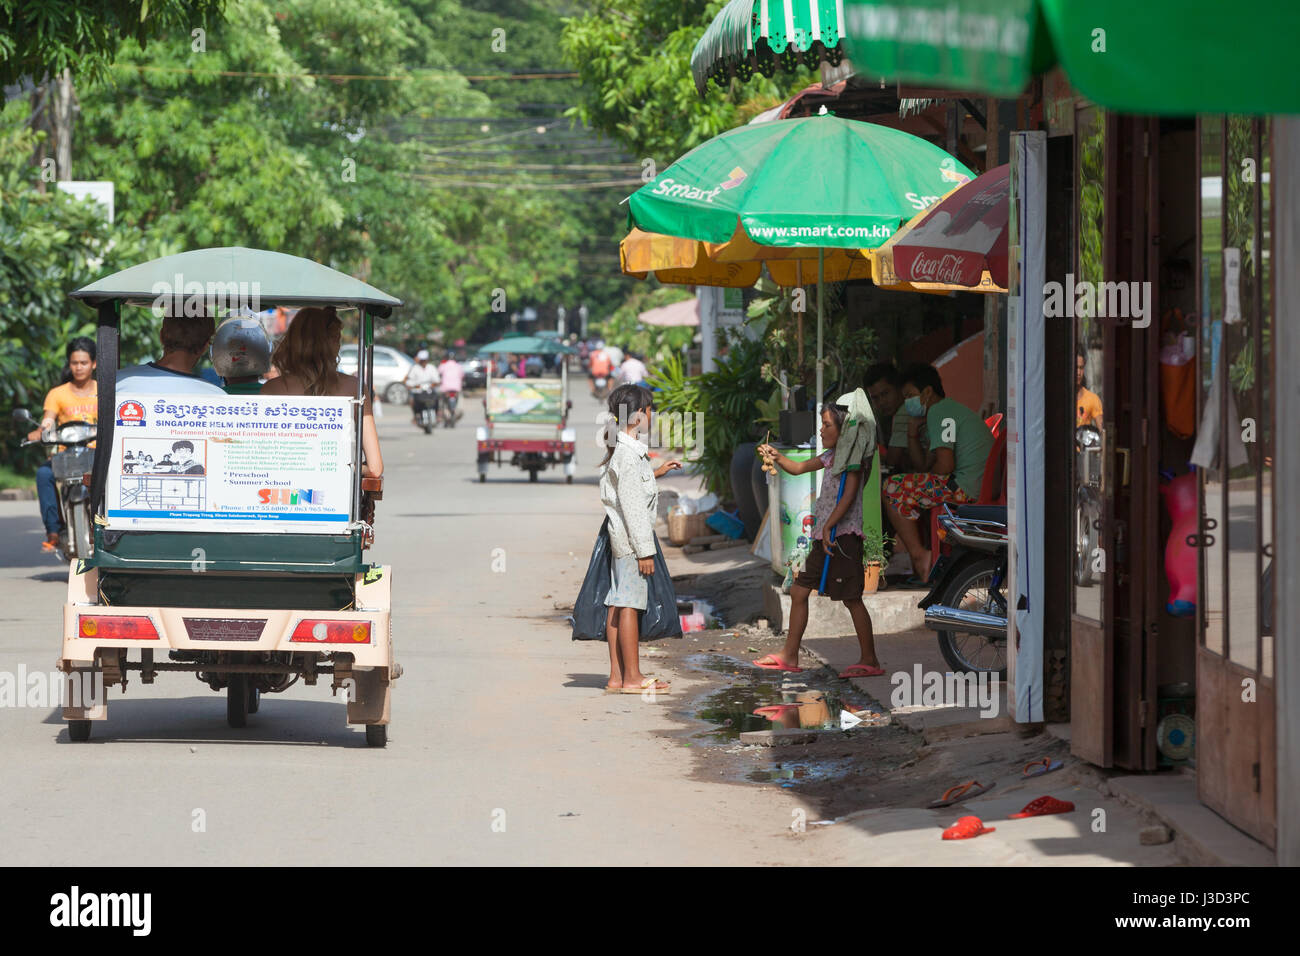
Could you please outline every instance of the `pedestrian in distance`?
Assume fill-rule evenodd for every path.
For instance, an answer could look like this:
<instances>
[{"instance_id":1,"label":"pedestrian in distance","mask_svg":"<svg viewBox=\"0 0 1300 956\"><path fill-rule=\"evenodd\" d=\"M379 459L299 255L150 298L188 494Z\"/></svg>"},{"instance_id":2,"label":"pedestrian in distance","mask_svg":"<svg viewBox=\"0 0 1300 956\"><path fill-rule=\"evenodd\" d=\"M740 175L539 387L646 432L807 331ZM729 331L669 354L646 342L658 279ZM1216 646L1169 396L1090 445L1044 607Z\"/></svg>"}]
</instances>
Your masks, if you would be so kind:
<instances>
[{"instance_id":1,"label":"pedestrian in distance","mask_svg":"<svg viewBox=\"0 0 1300 956\"><path fill-rule=\"evenodd\" d=\"M791 606L786 641L781 652L763 656L751 663L764 670L799 672L799 650L808 619L808 599L815 590L845 604L851 616L860 648L859 661L839 674L843 678L879 676L884 673L877 660L871 617L862 599L864 588L862 487L864 472L876 450L876 423L864 391L859 389L823 409L821 431L824 454L801 462L791 460L767 443L756 450L768 465L777 465L792 476L826 469L814 509L813 540L802 570L798 571L790 590Z\"/></svg>"},{"instance_id":2,"label":"pedestrian in distance","mask_svg":"<svg viewBox=\"0 0 1300 956\"><path fill-rule=\"evenodd\" d=\"M599 494L607 517L611 564L611 586L607 595L606 635L610 654L610 676L605 692L663 694L670 693L670 684L643 675L639 666L640 612L647 610L649 596L648 579L653 573L657 548L654 531L657 514L657 479L669 471L683 467L679 460L668 460L655 469L649 463L648 448L637 436L649 433L653 408L650 390L636 385L621 385L612 391L607 404L618 430L602 464Z\"/></svg>"}]
</instances>

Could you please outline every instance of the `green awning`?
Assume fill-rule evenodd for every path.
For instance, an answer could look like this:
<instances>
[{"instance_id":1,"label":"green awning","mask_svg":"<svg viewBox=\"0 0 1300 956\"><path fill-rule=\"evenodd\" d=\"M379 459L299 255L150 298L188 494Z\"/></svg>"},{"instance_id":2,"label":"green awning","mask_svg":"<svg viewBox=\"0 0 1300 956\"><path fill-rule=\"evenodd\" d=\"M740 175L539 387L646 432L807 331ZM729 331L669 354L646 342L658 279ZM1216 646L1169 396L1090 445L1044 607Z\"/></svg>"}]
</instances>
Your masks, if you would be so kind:
<instances>
[{"instance_id":1,"label":"green awning","mask_svg":"<svg viewBox=\"0 0 1300 956\"><path fill-rule=\"evenodd\" d=\"M482 356L501 354L543 355L566 354L577 354L577 350L554 339L532 335L507 336L500 340L484 345L478 349L477 355Z\"/></svg>"},{"instance_id":2,"label":"green awning","mask_svg":"<svg viewBox=\"0 0 1300 956\"><path fill-rule=\"evenodd\" d=\"M1201 113L1300 113L1300 89L1290 65L1291 48L1300 32L1300 4L1293 0L1079 0L845 0L846 52L858 72L885 79L1005 97L1019 96L1032 76L1060 63L1075 90L1102 106L1123 112L1186 115Z\"/></svg>"},{"instance_id":3,"label":"green awning","mask_svg":"<svg viewBox=\"0 0 1300 956\"><path fill-rule=\"evenodd\" d=\"M757 72L770 77L778 70L793 71L802 65L815 66L822 60L836 66L842 58L843 20L843 0L730 0L706 31L692 53L691 64L698 92L704 96L709 78L723 86L734 76L747 81Z\"/></svg>"},{"instance_id":4,"label":"green awning","mask_svg":"<svg viewBox=\"0 0 1300 956\"><path fill-rule=\"evenodd\" d=\"M277 252L239 247L227 247L194 250L145 262L100 279L69 294L94 306L111 299L148 307L162 295L209 296L230 305L238 298L255 296L258 310L278 305L366 307L375 315L386 316L402 301L362 281L308 259Z\"/></svg>"}]
</instances>

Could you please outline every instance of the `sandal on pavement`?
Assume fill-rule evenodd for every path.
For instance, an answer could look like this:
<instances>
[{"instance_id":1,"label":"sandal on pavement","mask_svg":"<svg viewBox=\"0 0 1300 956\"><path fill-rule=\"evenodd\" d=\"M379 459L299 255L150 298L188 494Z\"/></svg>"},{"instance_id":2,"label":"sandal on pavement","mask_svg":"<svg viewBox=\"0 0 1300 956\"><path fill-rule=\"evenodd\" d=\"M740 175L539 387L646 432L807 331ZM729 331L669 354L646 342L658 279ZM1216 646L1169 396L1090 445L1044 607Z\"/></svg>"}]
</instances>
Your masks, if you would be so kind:
<instances>
[{"instance_id":1,"label":"sandal on pavement","mask_svg":"<svg viewBox=\"0 0 1300 956\"><path fill-rule=\"evenodd\" d=\"M929 809L942 808L982 794L992 788L995 784L983 785L976 781L971 781L949 788L938 800L929 804Z\"/></svg>"},{"instance_id":2,"label":"sandal on pavement","mask_svg":"<svg viewBox=\"0 0 1300 956\"><path fill-rule=\"evenodd\" d=\"M1034 777L1046 774L1063 768L1063 762L1059 760L1054 760L1049 757L1045 757L1025 765L1022 772L1023 777Z\"/></svg>"},{"instance_id":3,"label":"sandal on pavement","mask_svg":"<svg viewBox=\"0 0 1300 956\"><path fill-rule=\"evenodd\" d=\"M669 694L671 685L666 682L662 682L653 677L645 677L638 686L632 687L624 686L620 688L619 693L624 694L635 694L640 695L648 691L655 695ZM662 690L658 685L663 684Z\"/></svg>"},{"instance_id":4,"label":"sandal on pavement","mask_svg":"<svg viewBox=\"0 0 1300 956\"><path fill-rule=\"evenodd\" d=\"M773 670L796 673L800 673L804 670L797 666L793 666L786 664L775 654L769 654L751 662L753 665L762 669Z\"/></svg>"},{"instance_id":5,"label":"sandal on pavement","mask_svg":"<svg viewBox=\"0 0 1300 956\"><path fill-rule=\"evenodd\" d=\"M838 678L845 679L883 676L885 672L884 668L858 664L854 664L838 674Z\"/></svg>"},{"instance_id":6,"label":"sandal on pavement","mask_svg":"<svg viewBox=\"0 0 1300 956\"><path fill-rule=\"evenodd\" d=\"M984 826L982 820L974 816L966 816L961 818L954 824L943 831L942 840L956 840L969 839L986 833L995 832L996 828Z\"/></svg>"},{"instance_id":7,"label":"sandal on pavement","mask_svg":"<svg viewBox=\"0 0 1300 956\"><path fill-rule=\"evenodd\" d=\"M1071 812L1076 808L1072 802L1059 800L1047 795L1035 799L1025 806L1020 812L1009 815L1009 819L1017 819L1061 813Z\"/></svg>"}]
</instances>

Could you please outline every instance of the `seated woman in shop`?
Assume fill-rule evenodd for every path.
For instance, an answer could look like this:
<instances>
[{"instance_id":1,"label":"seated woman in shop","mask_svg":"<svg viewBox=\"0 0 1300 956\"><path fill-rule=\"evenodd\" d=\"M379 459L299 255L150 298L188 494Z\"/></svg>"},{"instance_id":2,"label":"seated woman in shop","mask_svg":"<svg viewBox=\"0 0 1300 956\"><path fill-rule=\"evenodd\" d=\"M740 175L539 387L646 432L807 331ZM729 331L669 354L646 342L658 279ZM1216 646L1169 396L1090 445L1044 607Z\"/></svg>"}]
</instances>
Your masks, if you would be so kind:
<instances>
[{"instance_id":1,"label":"seated woman in shop","mask_svg":"<svg viewBox=\"0 0 1300 956\"><path fill-rule=\"evenodd\" d=\"M309 307L301 309L294 315L284 336L274 351L271 362L281 375L266 382L261 388L262 395L288 395L356 397L359 388L356 376L340 373L336 368L342 339L342 322L334 308ZM369 477L382 476L383 462L373 416L372 400L368 399L363 404L362 435L363 454L362 475Z\"/></svg>"},{"instance_id":2,"label":"seated woman in shop","mask_svg":"<svg viewBox=\"0 0 1300 956\"><path fill-rule=\"evenodd\" d=\"M888 516L911 559L916 579L921 583L927 582L931 568L930 554L921 541L918 520L923 510L934 508L946 502L955 505L978 501L985 467L994 439L987 425L975 412L953 399L946 397L938 371L931 365L920 363L909 366L902 374L903 415L908 416L907 431L908 446L903 472L890 476L882 491ZM928 438L928 451L923 447L920 436L923 428Z\"/></svg>"}]
</instances>

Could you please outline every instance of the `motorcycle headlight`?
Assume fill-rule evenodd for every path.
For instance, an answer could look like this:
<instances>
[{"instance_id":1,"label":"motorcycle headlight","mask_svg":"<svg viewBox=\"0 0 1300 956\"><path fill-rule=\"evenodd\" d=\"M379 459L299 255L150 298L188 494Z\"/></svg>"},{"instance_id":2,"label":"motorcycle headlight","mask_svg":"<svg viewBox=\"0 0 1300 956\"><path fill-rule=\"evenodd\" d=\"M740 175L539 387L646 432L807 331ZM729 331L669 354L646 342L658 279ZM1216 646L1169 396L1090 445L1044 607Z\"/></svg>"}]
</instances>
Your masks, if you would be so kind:
<instances>
[{"instance_id":1,"label":"motorcycle headlight","mask_svg":"<svg viewBox=\"0 0 1300 956\"><path fill-rule=\"evenodd\" d=\"M61 443L74 443L95 437L95 427L83 424L70 424L59 427L56 432L57 440Z\"/></svg>"}]
</instances>

